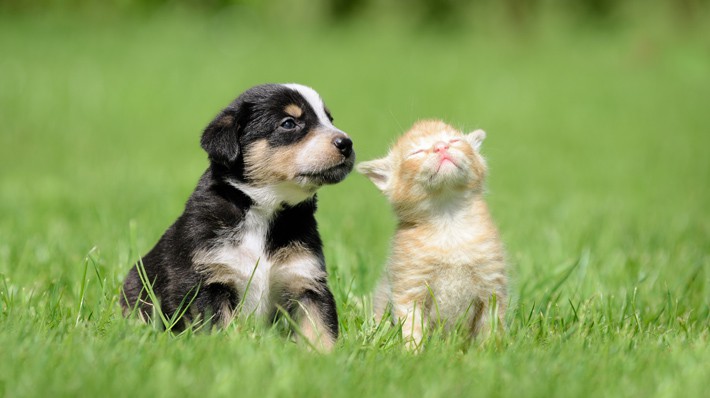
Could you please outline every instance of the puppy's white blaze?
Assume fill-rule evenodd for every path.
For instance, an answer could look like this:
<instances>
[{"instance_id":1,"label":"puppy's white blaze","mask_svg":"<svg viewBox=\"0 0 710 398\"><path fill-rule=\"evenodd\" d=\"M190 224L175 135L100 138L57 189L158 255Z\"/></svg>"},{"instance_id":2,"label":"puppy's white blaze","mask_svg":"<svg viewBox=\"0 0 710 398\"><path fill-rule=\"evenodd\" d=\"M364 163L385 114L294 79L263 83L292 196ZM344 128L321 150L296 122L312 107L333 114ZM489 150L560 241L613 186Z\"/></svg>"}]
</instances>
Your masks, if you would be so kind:
<instances>
[{"instance_id":1,"label":"puppy's white blaze","mask_svg":"<svg viewBox=\"0 0 710 398\"><path fill-rule=\"evenodd\" d=\"M337 130L330 121L325 112L324 104L319 94L312 88L298 84L292 83L283 85L300 93L312 107L318 117L319 120L322 125Z\"/></svg>"}]
</instances>

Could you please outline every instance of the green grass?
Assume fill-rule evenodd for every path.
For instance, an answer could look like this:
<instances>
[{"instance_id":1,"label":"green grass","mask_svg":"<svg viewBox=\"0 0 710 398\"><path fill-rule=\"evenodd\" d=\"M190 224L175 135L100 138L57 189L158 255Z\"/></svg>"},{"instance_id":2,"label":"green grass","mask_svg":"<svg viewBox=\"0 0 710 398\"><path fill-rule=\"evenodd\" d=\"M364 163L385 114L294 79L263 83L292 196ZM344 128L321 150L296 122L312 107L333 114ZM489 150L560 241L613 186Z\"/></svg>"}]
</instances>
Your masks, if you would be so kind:
<instances>
[{"instance_id":1,"label":"green grass","mask_svg":"<svg viewBox=\"0 0 710 398\"><path fill-rule=\"evenodd\" d=\"M0 16L0 396L422 396L702 396L710 379L710 112L710 52L708 22L682 28L641 20L618 27L576 28L558 21L518 34L493 27L437 32L383 24L308 29L293 22L282 25L232 17L176 14L162 17L107 18ZM202 127L236 95L256 83L290 81L311 85L325 97L338 126L352 135L360 161L385 154L387 146L417 118L440 117L464 129L484 128L489 136L483 147L491 168L488 199L509 253L512 300L502 339L467 345L457 336L433 339L421 355L408 354L395 330L378 329L368 317L369 295L385 261L395 222L384 199L364 177L353 174L341 184L321 190L318 218L343 334L334 353L320 356L290 342L279 329L241 323L218 333L173 335L122 317L117 300L122 280L136 258L147 251L179 213L207 162L197 143Z\"/></svg>"}]
</instances>

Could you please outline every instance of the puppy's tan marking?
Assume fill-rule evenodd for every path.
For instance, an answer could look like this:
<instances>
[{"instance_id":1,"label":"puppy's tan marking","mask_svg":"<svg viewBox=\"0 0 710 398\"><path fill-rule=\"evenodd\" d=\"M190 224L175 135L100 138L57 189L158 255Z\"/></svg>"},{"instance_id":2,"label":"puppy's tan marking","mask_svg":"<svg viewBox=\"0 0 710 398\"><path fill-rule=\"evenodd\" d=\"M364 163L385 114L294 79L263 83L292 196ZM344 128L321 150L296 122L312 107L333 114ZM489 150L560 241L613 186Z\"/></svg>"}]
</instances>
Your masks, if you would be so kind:
<instances>
[{"instance_id":1,"label":"puppy's tan marking","mask_svg":"<svg viewBox=\"0 0 710 398\"><path fill-rule=\"evenodd\" d=\"M322 285L321 281L326 278L326 274L323 270L319 261L313 254L302 248L291 246L278 251L270 258L274 263L270 277L274 290L278 294L286 294L290 297L299 297L307 291L322 293Z\"/></svg>"},{"instance_id":2,"label":"puppy's tan marking","mask_svg":"<svg viewBox=\"0 0 710 398\"><path fill-rule=\"evenodd\" d=\"M258 184L271 184L294 179L296 173L296 169L292 161L293 152L297 150L302 144L291 145L285 148L271 148L266 140L262 140L253 144L244 154L245 173L248 178Z\"/></svg>"},{"instance_id":3,"label":"puppy's tan marking","mask_svg":"<svg viewBox=\"0 0 710 398\"><path fill-rule=\"evenodd\" d=\"M329 352L333 349L335 342L326 325L318 307L313 302L306 300L297 303L296 318L300 331L303 335L298 338L304 338L319 351L324 352Z\"/></svg>"},{"instance_id":4,"label":"puppy's tan marking","mask_svg":"<svg viewBox=\"0 0 710 398\"><path fill-rule=\"evenodd\" d=\"M284 264L294 260L300 257L305 257L311 255L310 251L302 244L299 242L295 242L277 250L270 256L274 263Z\"/></svg>"},{"instance_id":5,"label":"puppy's tan marking","mask_svg":"<svg viewBox=\"0 0 710 398\"><path fill-rule=\"evenodd\" d=\"M231 126L234 122L234 117L231 115L225 115L223 116L217 120L216 126L221 127L226 127Z\"/></svg>"},{"instance_id":6,"label":"puppy's tan marking","mask_svg":"<svg viewBox=\"0 0 710 398\"><path fill-rule=\"evenodd\" d=\"M302 116L303 112L302 108L295 104L289 104L289 105L285 107L284 112L295 118L299 118Z\"/></svg>"}]
</instances>

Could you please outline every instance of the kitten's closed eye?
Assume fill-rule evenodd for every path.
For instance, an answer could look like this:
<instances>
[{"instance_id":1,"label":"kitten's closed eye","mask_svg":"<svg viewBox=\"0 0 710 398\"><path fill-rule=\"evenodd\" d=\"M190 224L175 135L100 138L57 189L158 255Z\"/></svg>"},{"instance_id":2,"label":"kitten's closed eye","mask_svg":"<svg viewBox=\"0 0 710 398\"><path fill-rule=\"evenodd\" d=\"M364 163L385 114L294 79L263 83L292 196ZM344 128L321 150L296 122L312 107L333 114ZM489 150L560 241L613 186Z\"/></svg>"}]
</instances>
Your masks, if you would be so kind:
<instances>
[{"instance_id":1,"label":"kitten's closed eye","mask_svg":"<svg viewBox=\"0 0 710 398\"><path fill-rule=\"evenodd\" d=\"M418 155L424 154L430 149L417 149L412 151L407 154L407 157L410 157ZM458 138L453 138L448 140L448 144L450 144L450 145L462 142L462 140Z\"/></svg>"},{"instance_id":2,"label":"kitten's closed eye","mask_svg":"<svg viewBox=\"0 0 710 398\"><path fill-rule=\"evenodd\" d=\"M417 155L424 154L425 150L423 149L419 149L412 152L410 152L407 156L407 157L411 157Z\"/></svg>"}]
</instances>

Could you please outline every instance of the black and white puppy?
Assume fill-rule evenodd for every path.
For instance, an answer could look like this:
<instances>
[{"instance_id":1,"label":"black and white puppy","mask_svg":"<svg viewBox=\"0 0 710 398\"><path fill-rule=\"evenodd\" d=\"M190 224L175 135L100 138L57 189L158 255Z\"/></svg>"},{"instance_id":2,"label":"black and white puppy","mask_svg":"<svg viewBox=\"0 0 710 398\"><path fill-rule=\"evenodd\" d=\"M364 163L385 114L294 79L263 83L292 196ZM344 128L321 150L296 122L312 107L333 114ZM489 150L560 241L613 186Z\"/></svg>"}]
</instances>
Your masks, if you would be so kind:
<instances>
[{"instance_id":1,"label":"black and white puppy","mask_svg":"<svg viewBox=\"0 0 710 398\"><path fill-rule=\"evenodd\" d=\"M141 261L164 314L171 317L191 303L177 326L179 330L195 320L225 326L237 315L252 315L273 320L284 310L297 322L301 333L311 344L326 350L332 347L338 336L338 322L334 298L328 286L322 244L314 215L316 208L316 190L323 185L340 182L352 169L355 157L349 136L334 126L332 117L317 92L308 87L296 84L268 84L254 87L241 94L205 128L200 144L209 156L210 164L187 202L183 213ZM152 305L135 265L126 278L122 303L125 313L135 310L146 320L152 315Z\"/></svg>"}]
</instances>

